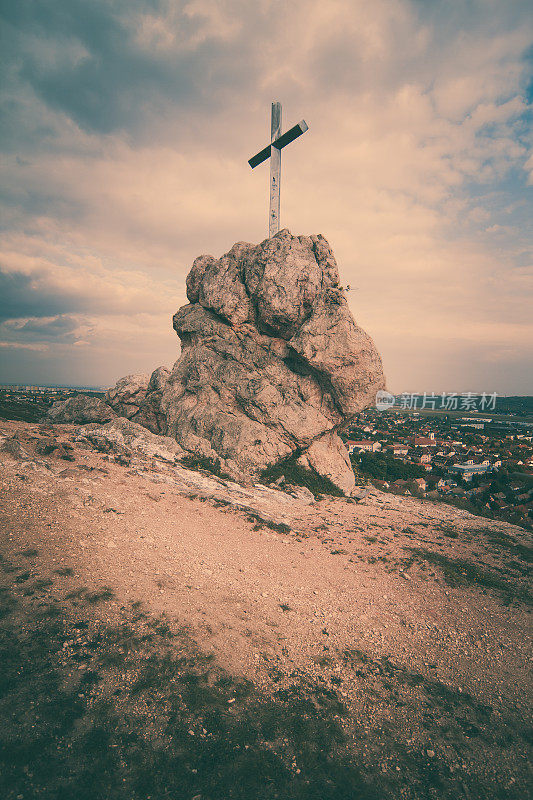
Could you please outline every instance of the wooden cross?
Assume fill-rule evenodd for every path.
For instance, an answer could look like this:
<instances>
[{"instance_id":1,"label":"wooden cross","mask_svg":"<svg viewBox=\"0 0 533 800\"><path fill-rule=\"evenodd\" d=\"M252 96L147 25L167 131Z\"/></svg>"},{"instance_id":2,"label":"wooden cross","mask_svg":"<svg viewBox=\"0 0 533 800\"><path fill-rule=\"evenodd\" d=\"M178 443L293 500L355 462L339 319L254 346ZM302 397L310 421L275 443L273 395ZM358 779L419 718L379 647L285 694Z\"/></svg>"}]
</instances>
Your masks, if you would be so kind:
<instances>
[{"instance_id":1,"label":"wooden cross","mask_svg":"<svg viewBox=\"0 0 533 800\"><path fill-rule=\"evenodd\" d=\"M271 144L252 157L248 162L252 169L270 157L270 196L269 219L269 238L273 237L280 229L280 189L281 167L281 149L307 131L308 127L304 119L281 135L281 124L282 110L281 103L275 101L272 105L271 118Z\"/></svg>"}]
</instances>

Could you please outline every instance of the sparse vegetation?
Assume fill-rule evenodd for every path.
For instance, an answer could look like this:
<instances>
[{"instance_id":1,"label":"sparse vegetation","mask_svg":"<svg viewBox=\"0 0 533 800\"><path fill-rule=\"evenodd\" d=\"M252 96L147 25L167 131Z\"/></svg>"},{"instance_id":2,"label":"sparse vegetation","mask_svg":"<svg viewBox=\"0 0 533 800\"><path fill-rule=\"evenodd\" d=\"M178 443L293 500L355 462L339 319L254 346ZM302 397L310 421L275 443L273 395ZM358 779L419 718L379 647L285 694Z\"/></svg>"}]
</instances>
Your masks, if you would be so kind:
<instances>
[{"instance_id":1,"label":"sparse vegetation","mask_svg":"<svg viewBox=\"0 0 533 800\"><path fill-rule=\"evenodd\" d=\"M279 533L287 534L291 532L290 526L285 523L263 518L256 514L248 513L247 517L250 522L254 522L254 530L259 530L266 527Z\"/></svg>"},{"instance_id":2,"label":"sparse vegetation","mask_svg":"<svg viewBox=\"0 0 533 800\"><path fill-rule=\"evenodd\" d=\"M507 550L517 556L527 564L533 563L533 547L529 546L517 541L511 536L503 532L486 529L486 536L487 540L499 548Z\"/></svg>"},{"instance_id":3,"label":"sparse vegetation","mask_svg":"<svg viewBox=\"0 0 533 800\"><path fill-rule=\"evenodd\" d=\"M229 479L232 477L223 471L221 463L219 459L198 455L191 454L184 457L180 460L180 465L188 469L202 471L209 473L223 479Z\"/></svg>"},{"instance_id":4,"label":"sparse vegetation","mask_svg":"<svg viewBox=\"0 0 533 800\"><path fill-rule=\"evenodd\" d=\"M55 574L56 574L63 577L68 577L73 575L74 574L74 570L72 568L68 567L63 567L54 570Z\"/></svg>"},{"instance_id":5,"label":"sparse vegetation","mask_svg":"<svg viewBox=\"0 0 533 800\"><path fill-rule=\"evenodd\" d=\"M87 593L85 597L86 602L93 605L113 598L114 594L110 587L104 587L100 590L96 591Z\"/></svg>"},{"instance_id":6,"label":"sparse vegetation","mask_svg":"<svg viewBox=\"0 0 533 800\"><path fill-rule=\"evenodd\" d=\"M459 538L459 532L455 528L448 526L441 526L440 530L441 529L444 535L448 538L455 539Z\"/></svg>"},{"instance_id":7,"label":"sparse vegetation","mask_svg":"<svg viewBox=\"0 0 533 800\"><path fill-rule=\"evenodd\" d=\"M38 797L49 800L269 800L497 800L527 800L529 721L524 697L528 592L526 578L533 552L525 532L421 504L371 494L362 508L331 500L304 508L285 500L249 505L219 486L228 500L211 500L166 485L144 498L144 475L111 469L111 479L75 488L53 471L32 472L11 461L6 507L16 510L4 540L5 556L0 556L0 718L0 794L10 800ZM256 684L231 674L219 663L241 665ZM167 608L167 617L129 599L136 590L150 607ZM250 535L251 525L293 536ZM60 492L47 493L55 474ZM514 608L498 608L495 599ZM87 462L102 458L90 453Z\"/></svg>"},{"instance_id":8,"label":"sparse vegetation","mask_svg":"<svg viewBox=\"0 0 533 800\"><path fill-rule=\"evenodd\" d=\"M325 494L340 497L344 496L342 490L334 484L327 478L319 475L313 470L306 468L302 465L297 463L296 457L292 456L291 458L280 461L262 471L261 477L267 484L275 481L282 477L286 483L297 486L303 486L310 490L316 497L321 494Z\"/></svg>"},{"instance_id":9,"label":"sparse vegetation","mask_svg":"<svg viewBox=\"0 0 533 800\"><path fill-rule=\"evenodd\" d=\"M415 559L420 559L441 568L445 582L451 586L476 585L480 587L495 590L503 593L508 602L513 601L519 601L529 605L533 605L533 594L510 577L506 579L492 571L464 559L450 557L421 548L407 548Z\"/></svg>"},{"instance_id":10,"label":"sparse vegetation","mask_svg":"<svg viewBox=\"0 0 533 800\"><path fill-rule=\"evenodd\" d=\"M407 480L426 476L427 474L424 468L413 464L403 462L386 453L378 452L374 453L368 452L364 452L359 455L352 455L351 460L353 465L361 474L375 479L391 481L403 479Z\"/></svg>"},{"instance_id":11,"label":"sparse vegetation","mask_svg":"<svg viewBox=\"0 0 533 800\"><path fill-rule=\"evenodd\" d=\"M215 665L212 657L202 655L185 635L172 639L165 619L143 621L135 608L125 612L118 624L110 624L97 617L81 619L50 601L54 613L37 615L8 590L0 595L5 620L0 630L0 711L5 722L0 732L0 790L5 798L28 797L73 800L156 800L200 797L209 800L261 798L265 800L377 800L379 793L350 756L347 737L340 722L346 711L334 693L318 685L293 683L267 697L246 681L229 675Z\"/></svg>"}]
</instances>

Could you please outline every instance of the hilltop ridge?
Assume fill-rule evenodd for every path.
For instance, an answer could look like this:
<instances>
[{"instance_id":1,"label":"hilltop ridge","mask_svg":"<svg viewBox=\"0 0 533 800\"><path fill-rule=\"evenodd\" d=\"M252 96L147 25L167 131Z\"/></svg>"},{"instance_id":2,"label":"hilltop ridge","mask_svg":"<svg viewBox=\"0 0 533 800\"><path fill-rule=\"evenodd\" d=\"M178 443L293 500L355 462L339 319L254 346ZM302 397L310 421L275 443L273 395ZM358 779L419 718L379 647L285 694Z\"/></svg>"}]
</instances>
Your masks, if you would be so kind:
<instances>
[{"instance_id":1,"label":"hilltop ridge","mask_svg":"<svg viewBox=\"0 0 533 800\"><path fill-rule=\"evenodd\" d=\"M370 491L356 500L322 495L319 499L289 487L246 486L178 463L163 439L124 419L122 440L113 426L46 426L1 422L1 453L4 590L12 595L3 631L27 614L38 620L72 615L89 633L98 622L98 636L80 661L67 661L80 634L65 634L66 671L75 671L79 712L88 715L100 696L118 716L108 731L121 729L124 696L143 700L127 713L147 757L152 747L143 703L169 703L183 667L184 636L214 669L224 670L224 686L235 687L222 703L231 703L231 726L223 736L234 754L246 742L269 774L273 793L288 800L314 784L322 797L353 797L353 787L361 780L357 796L387 798L457 798L527 797L528 705L526 692L530 642L529 610L533 599L527 573L532 551L530 534L509 524L479 518L446 505ZM198 739L189 755L191 788L212 798L213 768L221 769L225 757L214 755L209 767L198 768L203 746L218 741L212 714L213 690L197 697L186 724ZM131 658L143 659L140 627L152 620L167 662L147 653L152 677L132 690ZM256 797L265 775L248 769L246 760L235 762L235 773ZM105 656L102 630L119 632L125 624L132 631L119 649ZM117 742L118 754L130 764L123 780L129 781L137 768L127 739ZM289 698L299 698L298 724L310 725L302 743L292 721ZM279 715L271 732L254 704L260 691L263 713ZM257 738L234 739L243 719ZM329 765L325 775L310 752L323 753ZM270 774L266 751L281 759ZM312 722L317 701L321 721ZM98 660L112 656L111 667ZM161 706L157 720L167 719ZM177 659L169 673L168 659Z\"/></svg>"}]
</instances>

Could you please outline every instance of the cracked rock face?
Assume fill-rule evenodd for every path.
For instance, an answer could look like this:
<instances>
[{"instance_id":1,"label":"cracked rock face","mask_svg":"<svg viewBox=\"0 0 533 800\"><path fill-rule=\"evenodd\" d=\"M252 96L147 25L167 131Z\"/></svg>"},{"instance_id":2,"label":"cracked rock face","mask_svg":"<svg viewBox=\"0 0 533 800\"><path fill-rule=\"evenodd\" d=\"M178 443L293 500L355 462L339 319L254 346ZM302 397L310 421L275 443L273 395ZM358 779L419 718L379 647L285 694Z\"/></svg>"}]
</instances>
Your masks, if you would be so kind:
<instances>
[{"instance_id":1,"label":"cracked rock face","mask_svg":"<svg viewBox=\"0 0 533 800\"><path fill-rule=\"evenodd\" d=\"M323 236L295 237L285 230L258 245L237 242L220 260L206 255L196 259L187 278L187 295L190 303L177 311L172 322L182 344L182 353L160 391L160 413L165 422L167 434L174 437L185 450L220 459L233 474L257 475L266 467L295 453L303 464L329 479L348 494L354 487L354 478L345 447L335 431L353 414L374 403L376 391L385 387L381 359L371 339L353 320L340 284L337 266L331 249ZM110 396L106 401L121 414Z\"/></svg>"},{"instance_id":2,"label":"cracked rock face","mask_svg":"<svg viewBox=\"0 0 533 800\"><path fill-rule=\"evenodd\" d=\"M107 390L105 401L120 417L125 417L143 426L156 434L166 434L167 428L165 416L161 411L161 402L163 389L168 379L170 372L166 367L159 367L149 376L145 374L135 374L126 376L118 381L114 388Z\"/></svg>"}]
</instances>

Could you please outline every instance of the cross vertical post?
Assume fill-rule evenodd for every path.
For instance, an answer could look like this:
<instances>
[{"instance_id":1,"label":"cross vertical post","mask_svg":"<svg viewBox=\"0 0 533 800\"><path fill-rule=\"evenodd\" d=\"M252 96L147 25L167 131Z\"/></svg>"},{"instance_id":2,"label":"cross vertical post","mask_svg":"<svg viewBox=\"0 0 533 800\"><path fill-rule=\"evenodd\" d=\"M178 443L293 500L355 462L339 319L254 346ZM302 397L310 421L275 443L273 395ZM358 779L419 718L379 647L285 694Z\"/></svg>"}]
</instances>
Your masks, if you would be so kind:
<instances>
[{"instance_id":1,"label":"cross vertical post","mask_svg":"<svg viewBox=\"0 0 533 800\"><path fill-rule=\"evenodd\" d=\"M303 119L283 134L281 132L282 112L281 103L273 102L271 109L271 143L264 148L247 161L252 169L270 158L269 212L269 239L274 236L280 231L280 190L281 168L281 150L308 130L307 123Z\"/></svg>"},{"instance_id":2,"label":"cross vertical post","mask_svg":"<svg viewBox=\"0 0 533 800\"><path fill-rule=\"evenodd\" d=\"M272 146L270 160L270 193L269 216L269 238L272 238L280 230L280 190L281 168L281 149ZM273 102L271 109L271 143L274 143L281 136L282 114L282 108L280 102Z\"/></svg>"}]
</instances>

